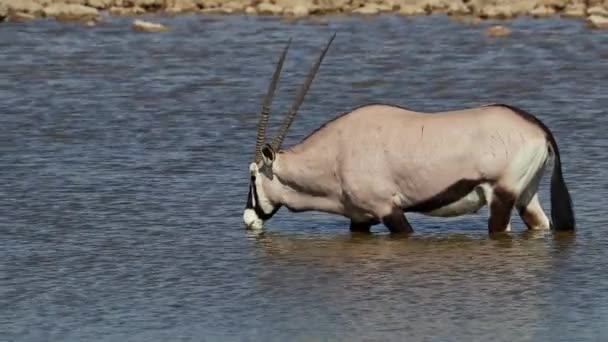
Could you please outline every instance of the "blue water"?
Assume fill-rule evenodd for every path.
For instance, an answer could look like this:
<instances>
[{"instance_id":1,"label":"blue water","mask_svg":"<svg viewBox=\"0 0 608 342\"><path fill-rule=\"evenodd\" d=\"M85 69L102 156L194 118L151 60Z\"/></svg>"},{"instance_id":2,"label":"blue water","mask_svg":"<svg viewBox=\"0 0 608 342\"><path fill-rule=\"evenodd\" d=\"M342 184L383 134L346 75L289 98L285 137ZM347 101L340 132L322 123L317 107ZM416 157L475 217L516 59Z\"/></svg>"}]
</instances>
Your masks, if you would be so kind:
<instances>
[{"instance_id":1,"label":"blue water","mask_svg":"<svg viewBox=\"0 0 608 342\"><path fill-rule=\"evenodd\" d=\"M514 34L500 39L484 37L483 26L467 25L439 16L409 18L387 15L372 18L346 17L296 21L242 16L153 18L170 26L169 32L148 34L131 31L129 18L111 18L94 28L45 20L27 23L3 23L0 30L0 339L4 341L333 341L337 340L460 341L602 341L608 333L608 239L605 195L608 189L607 123L608 32L588 30L582 22L562 19L518 19L509 23ZM276 128L319 50L334 31L336 38L285 142L294 144L327 119L366 102L392 103L423 111L455 109L495 102L511 103L535 114L553 130L562 153L564 173L574 200L579 229L575 234L529 233L514 213L512 234L493 240L487 235L485 209L479 215L447 220L410 215L415 234L408 239L391 237L382 226L374 227L372 236L350 235L346 219L319 213L292 214L283 208L260 235L244 230L241 219L248 188L248 164L252 157L259 109L276 60L288 37L294 38L275 101L271 126ZM541 201L548 211L547 176L542 184Z\"/></svg>"}]
</instances>

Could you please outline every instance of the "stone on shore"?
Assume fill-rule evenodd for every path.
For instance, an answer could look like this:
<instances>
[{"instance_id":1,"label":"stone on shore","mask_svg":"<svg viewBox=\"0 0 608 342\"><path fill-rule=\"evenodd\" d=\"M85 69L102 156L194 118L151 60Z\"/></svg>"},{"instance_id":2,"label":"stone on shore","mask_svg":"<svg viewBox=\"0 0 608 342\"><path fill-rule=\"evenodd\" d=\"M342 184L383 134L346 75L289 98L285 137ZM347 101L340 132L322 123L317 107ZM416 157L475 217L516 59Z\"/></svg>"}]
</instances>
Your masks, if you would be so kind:
<instances>
[{"instance_id":1,"label":"stone on shore","mask_svg":"<svg viewBox=\"0 0 608 342\"><path fill-rule=\"evenodd\" d=\"M197 3L193 0L166 0L165 7L165 12L170 13L185 13L198 11L198 7Z\"/></svg>"},{"instance_id":2,"label":"stone on shore","mask_svg":"<svg viewBox=\"0 0 608 342\"><path fill-rule=\"evenodd\" d=\"M372 15L377 14L382 12L386 12L392 10L392 6L390 6L385 4L369 3L368 3L363 6L358 8L353 9L352 12L353 13L365 15Z\"/></svg>"},{"instance_id":3,"label":"stone on shore","mask_svg":"<svg viewBox=\"0 0 608 342\"><path fill-rule=\"evenodd\" d=\"M37 16L42 13L43 6L39 3L33 0L0 0L0 7L4 7L7 13L6 14L16 13L16 12L32 14Z\"/></svg>"},{"instance_id":4,"label":"stone on shore","mask_svg":"<svg viewBox=\"0 0 608 342\"><path fill-rule=\"evenodd\" d=\"M36 16L30 13L18 12L14 12L9 15L9 20L12 22L25 22L30 21L36 19Z\"/></svg>"},{"instance_id":5,"label":"stone on shore","mask_svg":"<svg viewBox=\"0 0 608 342\"><path fill-rule=\"evenodd\" d=\"M557 8L562 8L566 7L567 4L573 2L572 0L534 0L536 1L531 1L529 2L534 2L538 6L545 6Z\"/></svg>"},{"instance_id":6,"label":"stone on shore","mask_svg":"<svg viewBox=\"0 0 608 342\"><path fill-rule=\"evenodd\" d=\"M537 3L533 1L525 0L497 0L491 1L477 0L473 0L468 4L472 11L472 12L483 18L489 18L506 19L521 15L529 14L536 7Z\"/></svg>"},{"instance_id":7,"label":"stone on shore","mask_svg":"<svg viewBox=\"0 0 608 342\"><path fill-rule=\"evenodd\" d=\"M124 7L124 5L129 6L139 6L146 9L152 9L156 8L159 9L164 7L167 1L165 0L124 0L120 1L118 2L122 2ZM115 5L119 5L118 3Z\"/></svg>"},{"instance_id":8,"label":"stone on shore","mask_svg":"<svg viewBox=\"0 0 608 342\"><path fill-rule=\"evenodd\" d=\"M398 13L405 16L425 15L427 12L424 6L417 5L411 4L401 4L399 8Z\"/></svg>"},{"instance_id":9,"label":"stone on shore","mask_svg":"<svg viewBox=\"0 0 608 342\"><path fill-rule=\"evenodd\" d=\"M259 14L266 15L278 15L283 13L284 9L283 7L278 5L266 2L263 2L257 5L257 11Z\"/></svg>"},{"instance_id":10,"label":"stone on shore","mask_svg":"<svg viewBox=\"0 0 608 342\"><path fill-rule=\"evenodd\" d=\"M603 16L599 15L592 15L587 18L587 24L593 28L602 29L608 29L608 17Z\"/></svg>"},{"instance_id":11,"label":"stone on shore","mask_svg":"<svg viewBox=\"0 0 608 342\"><path fill-rule=\"evenodd\" d=\"M509 19L516 15L511 7L507 6L498 5L496 6L485 6L479 9L476 13L479 17L484 18Z\"/></svg>"},{"instance_id":12,"label":"stone on shore","mask_svg":"<svg viewBox=\"0 0 608 342\"><path fill-rule=\"evenodd\" d=\"M109 13L115 15L140 15L146 13L146 10L139 6L134 6L132 7L112 7L109 9Z\"/></svg>"},{"instance_id":13,"label":"stone on shore","mask_svg":"<svg viewBox=\"0 0 608 342\"><path fill-rule=\"evenodd\" d=\"M586 6L584 3L576 2L574 3L569 4L563 9L562 14L565 17L582 17L586 16Z\"/></svg>"},{"instance_id":14,"label":"stone on shore","mask_svg":"<svg viewBox=\"0 0 608 342\"><path fill-rule=\"evenodd\" d=\"M597 15L601 16L608 17L608 8L606 7L595 5L597 6L590 7L587 9L587 13L589 16L593 15ZM608 6L608 3L605 5Z\"/></svg>"},{"instance_id":15,"label":"stone on shore","mask_svg":"<svg viewBox=\"0 0 608 342\"><path fill-rule=\"evenodd\" d=\"M104 10L109 8L113 6L116 1L114 0L87 0L85 5L96 8L99 10Z\"/></svg>"},{"instance_id":16,"label":"stone on shore","mask_svg":"<svg viewBox=\"0 0 608 342\"><path fill-rule=\"evenodd\" d=\"M471 9L462 2L460 1L456 1L454 2L450 2L445 12L449 15L464 15L469 14L471 13Z\"/></svg>"},{"instance_id":17,"label":"stone on shore","mask_svg":"<svg viewBox=\"0 0 608 342\"><path fill-rule=\"evenodd\" d=\"M157 23L150 22L137 19L135 19L132 26L136 31L147 32L160 32L167 31L168 27L164 25Z\"/></svg>"},{"instance_id":18,"label":"stone on shore","mask_svg":"<svg viewBox=\"0 0 608 342\"><path fill-rule=\"evenodd\" d=\"M319 1L314 1L306 2L307 6L309 6L310 13L319 14L339 13L340 12L346 13L350 12L354 9L360 7L361 5L358 1L344 0L324 0ZM280 1L286 1L282 0Z\"/></svg>"},{"instance_id":19,"label":"stone on shore","mask_svg":"<svg viewBox=\"0 0 608 342\"><path fill-rule=\"evenodd\" d=\"M490 37L502 37L507 36L511 34L511 30L507 27L500 25L494 25L496 26L492 26L487 29L486 28L485 34Z\"/></svg>"},{"instance_id":20,"label":"stone on shore","mask_svg":"<svg viewBox=\"0 0 608 342\"><path fill-rule=\"evenodd\" d=\"M56 3L44 8L42 13L47 17L53 17L58 20L75 21L87 21L97 19L99 15L98 9L91 7L82 5L74 4L60 3Z\"/></svg>"},{"instance_id":21,"label":"stone on shore","mask_svg":"<svg viewBox=\"0 0 608 342\"><path fill-rule=\"evenodd\" d=\"M309 15L310 13L310 9L306 6L298 4L291 8L289 8L285 9L284 14L287 15L295 17L305 17Z\"/></svg>"},{"instance_id":22,"label":"stone on shore","mask_svg":"<svg viewBox=\"0 0 608 342\"><path fill-rule=\"evenodd\" d=\"M0 22L4 21L6 17L7 17L9 13L8 8L5 4L0 2Z\"/></svg>"},{"instance_id":23,"label":"stone on shore","mask_svg":"<svg viewBox=\"0 0 608 342\"><path fill-rule=\"evenodd\" d=\"M532 10L530 13L533 17L545 17L550 16L555 14L556 12L555 8L550 6L540 5Z\"/></svg>"},{"instance_id":24,"label":"stone on shore","mask_svg":"<svg viewBox=\"0 0 608 342\"><path fill-rule=\"evenodd\" d=\"M245 11L246 8L249 3L249 1L227 1L223 3L221 7L224 13L228 13L241 12Z\"/></svg>"}]
</instances>

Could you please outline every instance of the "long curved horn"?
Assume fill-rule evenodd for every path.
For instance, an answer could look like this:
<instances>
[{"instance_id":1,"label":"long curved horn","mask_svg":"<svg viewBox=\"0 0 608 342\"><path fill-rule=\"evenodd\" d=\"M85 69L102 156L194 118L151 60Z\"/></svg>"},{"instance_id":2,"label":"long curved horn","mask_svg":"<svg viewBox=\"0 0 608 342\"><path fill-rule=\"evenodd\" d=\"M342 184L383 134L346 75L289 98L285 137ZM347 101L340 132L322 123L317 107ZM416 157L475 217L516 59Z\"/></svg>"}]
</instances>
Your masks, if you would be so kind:
<instances>
[{"instance_id":1,"label":"long curved horn","mask_svg":"<svg viewBox=\"0 0 608 342\"><path fill-rule=\"evenodd\" d=\"M282 123L277 135L273 140L271 146L275 151L279 150L287 132L295 117L299 108L302 103L307 92L313 80L317 73L321 63L336 35L336 33L334 33L314 65L310 70L306 80L300 89L292 106Z\"/></svg>"},{"instance_id":2,"label":"long curved horn","mask_svg":"<svg viewBox=\"0 0 608 342\"><path fill-rule=\"evenodd\" d=\"M292 40L290 37L278 61L270 84L264 99L259 122L258 123L255 151L255 156L254 160L257 164L262 158L261 150L264 143L270 110L278 81L285 58Z\"/></svg>"}]
</instances>

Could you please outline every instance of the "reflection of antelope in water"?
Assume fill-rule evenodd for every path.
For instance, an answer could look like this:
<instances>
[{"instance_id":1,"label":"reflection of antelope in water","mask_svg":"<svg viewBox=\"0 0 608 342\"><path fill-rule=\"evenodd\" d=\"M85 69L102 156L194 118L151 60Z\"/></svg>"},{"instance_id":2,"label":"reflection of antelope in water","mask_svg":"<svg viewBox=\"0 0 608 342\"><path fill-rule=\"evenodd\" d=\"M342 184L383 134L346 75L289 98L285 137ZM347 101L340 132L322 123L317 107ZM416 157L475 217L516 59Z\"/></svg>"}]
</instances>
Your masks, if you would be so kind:
<instances>
[{"instance_id":1,"label":"reflection of antelope in water","mask_svg":"<svg viewBox=\"0 0 608 342\"><path fill-rule=\"evenodd\" d=\"M250 165L250 185L247 205L242 219L249 228L259 228L283 206L294 212L313 210L345 216L351 220L351 230L369 231L371 225L382 223L392 232L411 232L412 228L404 216L404 211L442 217L457 216L475 213L485 205L489 206L488 228L490 232L509 231L512 208L516 208L529 229L543 229L570 230L576 227L570 196L562 175L559 149L550 130L532 115L517 108L501 104L437 113L421 113L390 105L374 104L365 105L329 121L298 144L282 151L281 144L335 35L329 41L310 72L293 105L272 143L264 144L269 109L289 44L281 55L264 102L258 127L254 160ZM540 205L537 193L539 183L546 165L552 158L554 163L551 181L551 224Z\"/></svg>"},{"instance_id":2,"label":"reflection of antelope in water","mask_svg":"<svg viewBox=\"0 0 608 342\"><path fill-rule=\"evenodd\" d=\"M388 260L398 260L400 264L409 264L413 267L429 268L429 262L446 264L438 267L445 267L444 272L458 264L470 264L486 265L490 264L489 255L501 255L495 259L495 263L504 263L506 255L516 258L521 258L523 263L540 258L545 260L552 255L569 254L577 236L567 233L553 234L549 240L543 238L546 232L539 230L529 230L509 235L497 235L496 238L484 239L474 234L451 234L436 236L405 237L392 235L370 235L366 234L344 235L304 235L275 232L252 232L250 236L258 250L263 251L263 258L270 261L267 265L276 265L275 261L282 260L287 265L311 265L306 260L319 260L319 265L331 267L350 262L356 265L377 262L377 266ZM552 254L548 253L547 242L551 245Z\"/></svg>"},{"instance_id":3,"label":"reflection of antelope in water","mask_svg":"<svg viewBox=\"0 0 608 342\"><path fill-rule=\"evenodd\" d=\"M247 263L250 276L247 287L255 294L255 303L263 303L265 331L276 331L290 324L289 337L299 336L306 340L391 340L416 341L432 335L434 340L470 340L473 331L478 340L496 340L496 336L517 336L510 339L521 339L551 317L562 317L566 296L572 296L572 279L563 273L568 266L575 267L566 254L577 251L576 234L568 232L547 235L545 231L525 231L510 234L497 234L486 238L478 234L451 234L407 236L376 234L329 234L312 231L298 233L274 231L250 232L247 245L256 250Z\"/></svg>"}]
</instances>

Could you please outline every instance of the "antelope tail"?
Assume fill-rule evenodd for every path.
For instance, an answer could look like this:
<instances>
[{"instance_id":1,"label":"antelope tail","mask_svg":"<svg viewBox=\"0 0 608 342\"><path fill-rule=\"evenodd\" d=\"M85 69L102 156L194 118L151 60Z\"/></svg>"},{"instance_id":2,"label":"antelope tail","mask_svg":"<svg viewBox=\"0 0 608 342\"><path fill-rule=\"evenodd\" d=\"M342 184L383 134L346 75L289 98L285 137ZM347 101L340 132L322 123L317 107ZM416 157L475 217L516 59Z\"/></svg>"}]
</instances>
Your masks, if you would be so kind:
<instances>
[{"instance_id":1,"label":"antelope tail","mask_svg":"<svg viewBox=\"0 0 608 342\"><path fill-rule=\"evenodd\" d=\"M562 171L560 154L556 143L554 139L550 139L550 147L555 157L554 160L553 171L551 179L550 193L551 195L551 216L553 228L555 231L575 230L575 219L572 205L572 201L567 187L565 183Z\"/></svg>"}]
</instances>

